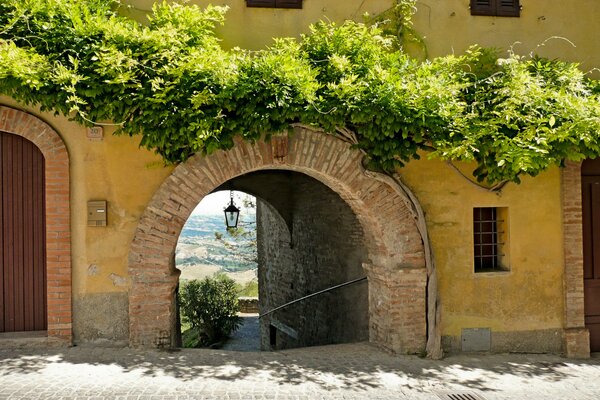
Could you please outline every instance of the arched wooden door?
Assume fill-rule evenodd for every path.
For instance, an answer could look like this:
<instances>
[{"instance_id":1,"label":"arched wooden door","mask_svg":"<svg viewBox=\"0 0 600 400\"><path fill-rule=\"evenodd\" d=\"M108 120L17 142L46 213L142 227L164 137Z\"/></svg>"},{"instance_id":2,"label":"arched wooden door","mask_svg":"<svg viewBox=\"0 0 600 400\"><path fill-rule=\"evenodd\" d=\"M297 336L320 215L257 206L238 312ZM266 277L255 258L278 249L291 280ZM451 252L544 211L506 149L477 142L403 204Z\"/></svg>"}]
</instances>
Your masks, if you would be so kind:
<instances>
[{"instance_id":1,"label":"arched wooden door","mask_svg":"<svg viewBox=\"0 0 600 400\"><path fill-rule=\"evenodd\" d=\"M47 329L45 217L45 161L41 151L30 141L18 135L0 132L0 332L38 331Z\"/></svg>"},{"instance_id":2,"label":"arched wooden door","mask_svg":"<svg viewBox=\"0 0 600 400\"><path fill-rule=\"evenodd\" d=\"M590 333L590 351L595 352L600 351L600 158L592 160L587 160L583 162L581 171L583 228L584 266L584 289L585 323Z\"/></svg>"}]
</instances>

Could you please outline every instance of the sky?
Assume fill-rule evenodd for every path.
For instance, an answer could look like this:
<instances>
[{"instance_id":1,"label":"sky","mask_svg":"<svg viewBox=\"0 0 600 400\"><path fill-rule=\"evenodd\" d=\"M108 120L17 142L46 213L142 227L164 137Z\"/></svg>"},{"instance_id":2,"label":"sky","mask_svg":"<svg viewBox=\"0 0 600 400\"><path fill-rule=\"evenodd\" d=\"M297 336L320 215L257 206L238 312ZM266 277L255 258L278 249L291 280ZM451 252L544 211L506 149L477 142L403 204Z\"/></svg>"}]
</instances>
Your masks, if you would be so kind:
<instances>
[{"instance_id":1,"label":"sky","mask_svg":"<svg viewBox=\"0 0 600 400\"><path fill-rule=\"evenodd\" d=\"M228 190L216 192L205 197L203 199L193 211L191 215L212 215L217 214L222 215L225 208L229 205L230 199L230 192ZM243 205L242 197L248 196L246 193L234 191L234 203L241 211L243 214L245 211Z\"/></svg>"}]
</instances>

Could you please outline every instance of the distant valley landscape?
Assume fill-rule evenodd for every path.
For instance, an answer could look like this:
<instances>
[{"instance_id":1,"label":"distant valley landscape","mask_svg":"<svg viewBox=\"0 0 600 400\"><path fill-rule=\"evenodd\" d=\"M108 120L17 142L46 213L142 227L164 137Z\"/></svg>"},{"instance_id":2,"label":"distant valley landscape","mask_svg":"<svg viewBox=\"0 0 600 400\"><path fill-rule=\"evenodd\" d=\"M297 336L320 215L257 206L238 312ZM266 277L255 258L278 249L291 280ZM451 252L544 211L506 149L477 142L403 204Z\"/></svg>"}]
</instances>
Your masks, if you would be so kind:
<instances>
[{"instance_id":1,"label":"distant valley landscape","mask_svg":"<svg viewBox=\"0 0 600 400\"><path fill-rule=\"evenodd\" d=\"M210 215L199 214L190 216L180 235L176 251L176 267L182 271L180 279L184 280L197 279L202 279L219 273L223 273L230 277L242 286L246 285L250 282L257 282L256 243L256 232L255 213L243 213L240 217L241 234L231 235L227 232L224 221L224 216L216 214Z\"/></svg>"}]
</instances>

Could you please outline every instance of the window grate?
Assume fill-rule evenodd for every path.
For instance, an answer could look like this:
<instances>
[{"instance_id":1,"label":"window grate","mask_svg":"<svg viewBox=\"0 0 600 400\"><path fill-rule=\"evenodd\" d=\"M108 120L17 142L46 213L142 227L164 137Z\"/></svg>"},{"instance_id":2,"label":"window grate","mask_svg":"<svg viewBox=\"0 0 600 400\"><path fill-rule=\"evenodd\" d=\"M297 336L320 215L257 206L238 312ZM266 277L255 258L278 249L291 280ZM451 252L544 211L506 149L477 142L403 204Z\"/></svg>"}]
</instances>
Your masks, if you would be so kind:
<instances>
[{"instance_id":1,"label":"window grate","mask_svg":"<svg viewBox=\"0 0 600 400\"><path fill-rule=\"evenodd\" d=\"M475 272L483 272L505 270L502 262L506 255L503 251L505 247L505 218L501 218L499 214L503 217L507 214L499 213L499 208L493 207L478 207L473 209L474 255L474 268Z\"/></svg>"}]
</instances>

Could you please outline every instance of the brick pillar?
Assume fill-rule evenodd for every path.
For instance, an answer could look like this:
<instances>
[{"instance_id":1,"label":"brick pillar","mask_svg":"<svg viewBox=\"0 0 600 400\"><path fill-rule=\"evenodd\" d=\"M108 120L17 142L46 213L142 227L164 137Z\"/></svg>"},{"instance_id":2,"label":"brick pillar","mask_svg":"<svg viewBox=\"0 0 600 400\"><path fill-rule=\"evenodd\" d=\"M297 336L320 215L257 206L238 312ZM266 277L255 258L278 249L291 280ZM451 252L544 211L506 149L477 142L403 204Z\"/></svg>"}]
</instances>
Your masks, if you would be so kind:
<instances>
[{"instance_id":1,"label":"brick pillar","mask_svg":"<svg viewBox=\"0 0 600 400\"><path fill-rule=\"evenodd\" d=\"M562 173L562 198L563 212L565 269L564 278L565 307L564 316L564 347L566 356L570 358L590 358L590 350L589 332L585 327L584 317L583 256L582 209L581 186L581 163L568 162Z\"/></svg>"},{"instance_id":2,"label":"brick pillar","mask_svg":"<svg viewBox=\"0 0 600 400\"><path fill-rule=\"evenodd\" d=\"M362 264L368 275L369 285L369 331L370 341L394 353L401 354L419 354L425 350L426 342L426 292L427 273L425 268L398 268L394 271L390 271L390 269L369 264Z\"/></svg>"}]
</instances>

